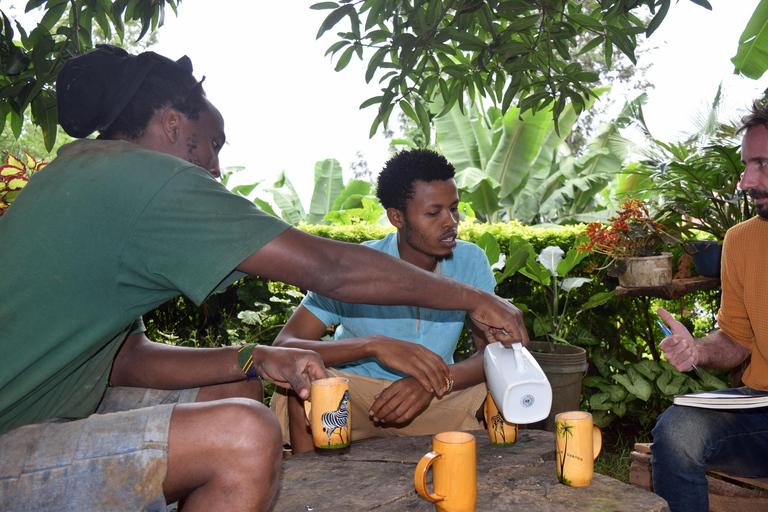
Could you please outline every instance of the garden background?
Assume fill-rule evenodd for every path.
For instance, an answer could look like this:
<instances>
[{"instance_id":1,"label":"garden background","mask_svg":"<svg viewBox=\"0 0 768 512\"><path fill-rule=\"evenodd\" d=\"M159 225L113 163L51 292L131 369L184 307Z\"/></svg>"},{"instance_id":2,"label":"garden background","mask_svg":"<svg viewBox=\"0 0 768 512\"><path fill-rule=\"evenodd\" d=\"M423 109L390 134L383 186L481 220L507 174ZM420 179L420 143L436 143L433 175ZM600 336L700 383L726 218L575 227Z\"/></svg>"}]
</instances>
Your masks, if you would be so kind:
<instances>
[{"instance_id":1,"label":"garden background","mask_svg":"<svg viewBox=\"0 0 768 512\"><path fill-rule=\"evenodd\" d=\"M626 193L664 205L669 200L655 189L671 165L699 167L717 175L720 168L738 176L736 120L722 115L728 90L718 89L706 109L696 104L697 129L679 141L656 140L645 123L643 91L652 86L637 64L644 38L657 28L672 5L669 0L580 2L462 1L406 2L404 10L388 0L317 4L318 22L339 71L360 54L364 67L352 70L379 84L380 94L369 98L370 134L383 133L392 152L405 147L430 147L446 155L455 166L463 209L459 237L483 245L501 277L504 267L497 253L509 256L510 239L528 239L536 253L551 245L572 249L588 222L610 218ZM606 257L590 254L572 273L593 279L568 295L568 342L586 347L590 363L581 403L615 441L604 456L618 460L618 472L634 440L647 440L655 418L669 405L672 394L727 386L726 372L703 372L700 378L677 372L660 357L657 344L664 337L654 322L658 305L676 312L697 337L714 328L719 291L701 291L687 295L684 302L643 298L611 299L594 308L585 307L592 296L611 293L617 282L603 270ZM23 172L6 170L0 190L6 209L38 163L25 158L24 151L38 160L51 158L57 146L71 140L56 127L54 78L67 58L105 40L140 50L152 43L167 8L176 11L182 24L185 10L180 1L32 0L25 6L38 15L31 27L12 22L3 10L0 81L0 146L21 159L13 164ZM375 172L363 158L352 165L352 179L346 179L340 162L332 158L316 162L312 200L304 205L288 174L283 172L273 183L238 181L239 168L228 168L221 182L266 210L313 234L353 242L382 237L390 230L374 195ZM254 342L270 344L303 295L304 290L249 277L196 307L180 296L145 316L153 340L191 346L215 346ZM734 50L736 71L758 80L768 67L762 30L768 22L768 2L761 0ZM547 290L519 273L500 278L497 293L523 308L532 338L540 328L534 319L547 317ZM638 92L622 100L596 101L620 83ZM457 351L458 360L472 352L471 340L464 338ZM674 247L675 260L687 270L682 247ZM642 133L642 142L624 136L630 128ZM695 239L707 234L688 230L684 236ZM703 9L711 6L704 0L692 0ZM739 198L733 182L728 192Z\"/></svg>"}]
</instances>

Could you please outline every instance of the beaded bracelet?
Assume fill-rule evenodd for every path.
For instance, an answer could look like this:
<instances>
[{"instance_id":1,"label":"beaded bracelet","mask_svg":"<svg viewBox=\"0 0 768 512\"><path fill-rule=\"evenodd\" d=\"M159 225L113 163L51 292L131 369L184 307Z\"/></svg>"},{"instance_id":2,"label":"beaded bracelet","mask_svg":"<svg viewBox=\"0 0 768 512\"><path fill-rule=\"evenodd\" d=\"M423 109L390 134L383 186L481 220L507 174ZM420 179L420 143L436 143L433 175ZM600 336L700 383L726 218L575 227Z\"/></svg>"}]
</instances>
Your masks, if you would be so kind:
<instances>
[{"instance_id":1,"label":"beaded bracelet","mask_svg":"<svg viewBox=\"0 0 768 512\"><path fill-rule=\"evenodd\" d=\"M454 380L453 379L448 377L444 377L447 385L446 393L450 392L452 389L454 384Z\"/></svg>"},{"instance_id":2,"label":"beaded bracelet","mask_svg":"<svg viewBox=\"0 0 768 512\"><path fill-rule=\"evenodd\" d=\"M245 374L246 380L250 380L254 378L259 378L259 375L256 370L253 362L252 349L257 345L252 343L241 345L238 351L238 361L239 365Z\"/></svg>"}]
</instances>

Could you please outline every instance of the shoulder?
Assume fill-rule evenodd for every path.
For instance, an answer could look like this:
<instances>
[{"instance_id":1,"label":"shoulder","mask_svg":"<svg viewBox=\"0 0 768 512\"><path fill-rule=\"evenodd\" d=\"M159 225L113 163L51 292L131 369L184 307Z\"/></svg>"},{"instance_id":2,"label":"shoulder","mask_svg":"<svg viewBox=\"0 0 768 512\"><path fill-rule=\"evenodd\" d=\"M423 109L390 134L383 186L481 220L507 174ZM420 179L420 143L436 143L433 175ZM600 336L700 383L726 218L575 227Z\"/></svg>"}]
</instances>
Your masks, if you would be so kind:
<instances>
[{"instance_id":1,"label":"shoulder","mask_svg":"<svg viewBox=\"0 0 768 512\"><path fill-rule=\"evenodd\" d=\"M471 242L461 240L457 240L457 245L454 249L454 258L458 260L459 259L473 260L481 262L488 263L485 253L482 248Z\"/></svg>"},{"instance_id":2,"label":"shoulder","mask_svg":"<svg viewBox=\"0 0 768 512\"><path fill-rule=\"evenodd\" d=\"M757 240L765 238L768 233L768 219L756 216L748 220L740 223L728 230L725 237L725 242L731 244L742 244L747 243L752 244Z\"/></svg>"},{"instance_id":3,"label":"shoulder","mask_svg":"<svg viewBox=\"0 0 768 512\"><path fill-rule=\"evenodd\" d=\"M397 244L397 232L393 232L381 239L364 241L360 244L369 247L391 255L398 255Z\"/></svg>"}]
</instances>

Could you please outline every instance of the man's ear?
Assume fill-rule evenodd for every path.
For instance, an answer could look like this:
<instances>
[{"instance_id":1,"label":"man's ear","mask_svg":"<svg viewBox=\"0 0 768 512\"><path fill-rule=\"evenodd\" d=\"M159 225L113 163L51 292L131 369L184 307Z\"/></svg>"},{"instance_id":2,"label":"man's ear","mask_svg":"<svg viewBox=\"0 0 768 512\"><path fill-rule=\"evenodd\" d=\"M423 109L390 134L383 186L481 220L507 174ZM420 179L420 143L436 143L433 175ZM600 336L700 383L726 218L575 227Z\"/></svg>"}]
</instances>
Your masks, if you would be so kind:
<instances>
[{"instance_id":1,"label":"man's ear","mask_svg":"<svg viewBox=\"0 0 768 512\"><path fill-rule=\"evenodd\" d=\"M170 142L175 143L179 140L180 134L179 136L181 120L179 112L172 108L167 108L162 116L162 121L163 131Z\"/></svg>"},{"instance_id":2,"label":"man's ear","mask_svg":"<svg viewBox=\"0 0 768 512\"><path fill-rule=\"evenodd\" d=\"M387 216L390 223L391 224L398 229L401 229L405 224L405 213L398 209L394 208L387 208Z\"/></svg>"}]
</instances>

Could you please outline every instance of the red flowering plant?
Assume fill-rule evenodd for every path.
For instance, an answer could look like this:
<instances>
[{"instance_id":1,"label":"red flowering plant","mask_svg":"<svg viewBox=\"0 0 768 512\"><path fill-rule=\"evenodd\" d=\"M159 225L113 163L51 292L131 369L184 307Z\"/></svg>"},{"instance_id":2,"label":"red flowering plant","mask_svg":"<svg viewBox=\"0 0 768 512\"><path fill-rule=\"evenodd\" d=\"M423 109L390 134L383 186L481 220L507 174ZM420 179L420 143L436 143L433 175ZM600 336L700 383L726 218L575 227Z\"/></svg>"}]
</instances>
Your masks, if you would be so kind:
<instances>
[{"instance_id":1,"label":"red flowering plant","mask_svg":"<svg viewBox=\"0 0 768 512\"><path fill-rule=\"evenodd\" d=\"M604 254L615 260L608 267L609 275L619 274L623 272L619 264L615 262L617 258L651 256L660 254L663 248L680 244L680 239L672 234L662 223L663 217L654 218L651 213L652 204L636 198L627 197L620 204L615 216L608 218L609 223L605 225L600 222L593 222L588 225L584 234L590 239L578 246L577 250L581 253L586 252Z\"/></svg>"},{"instance_id":2,"label":"red flowering plant","mask_svg":"<svg viewBox=\"0 0 768 512\"><path fill-rule=\"evenodd\" d=\"M6 151L7 157L5 165L0 166L0 217L4 214L21 190L27 183L31 175L43 168L48 163L43 159L38 161L25 151L23 159L15 157Z\"/></svg>"}]
</instances>

